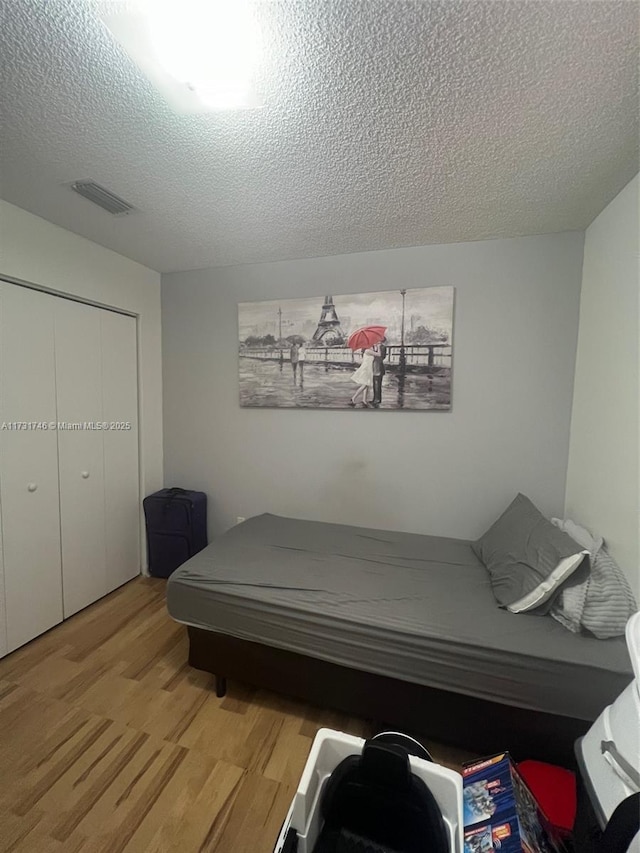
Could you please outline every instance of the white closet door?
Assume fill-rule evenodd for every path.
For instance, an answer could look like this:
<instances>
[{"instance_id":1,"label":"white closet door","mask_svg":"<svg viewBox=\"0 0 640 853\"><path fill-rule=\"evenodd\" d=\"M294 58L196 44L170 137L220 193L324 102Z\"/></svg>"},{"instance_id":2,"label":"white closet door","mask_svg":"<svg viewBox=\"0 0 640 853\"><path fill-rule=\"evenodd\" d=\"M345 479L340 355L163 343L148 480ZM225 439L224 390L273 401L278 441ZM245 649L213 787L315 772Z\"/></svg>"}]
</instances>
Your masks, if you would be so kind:
<instances>
[{"instance_id":1,"label":"white closet door","mask_svg":"<svg viewBox=\"0 0 640 853\"><path fill-rule=\"evenodd\" d=\"M137 354L136 319L102 309L101 316L103 421L111 428L103 432L104 452L106 555L107 589L111 591L140 573L140 509L138 465Z\"/></svg>"},{"instance_id":2,"label":"white closet door","mask_svg":"<svg viewBox=\"0 0 640 853\"><path fill-rule=\"evenodd\" d=\"M62 299L56 299L55 324L56 378L59 428L58 432L64 615L69 616L106 594L108 590L106 575L103 432L90 426L102 420L101 355L101 309ZM67 429L60 429L60 422L71 426Z\"/></svg>"},{"instance_id":3,"label":"white closet door","mask_svg":"<svg viewBox=\"0 0 640 853\"><path fill-rule=\"evenodd\" d=\"M2 550L2 539L0 534L0 658L8 653L8 645L6 619L5 586L3 561L1 552Z\"/></svg>"},{"instance_id":4,"label":"white closet door","mask_svg":"<svg viewBox=\"0 0 640 853\"><path fill-rule=\"evenodd\" d=\"M4 651L11 651L60 622L63 616L61 570L57 443L55 429L49 428L56 423L56 391L54 365L54 298L42 293L6 283L0 283L0 426L18 424L16 429L0 428L0 500L2 519L2 554L6 610Z\"/></svg>"},{"instance_id":5,"label":"white closet door","mask_svg":"<svg viewBox=\"0 0 640 853\"><path fill-rule=\"evenodd\" d=\"M0 658L7 654L8 648L6 617L5 584L4 569L1 523L0 525ZM2 452L2 448L0 445L0 455Z\"/></svg>"}]
</instances>

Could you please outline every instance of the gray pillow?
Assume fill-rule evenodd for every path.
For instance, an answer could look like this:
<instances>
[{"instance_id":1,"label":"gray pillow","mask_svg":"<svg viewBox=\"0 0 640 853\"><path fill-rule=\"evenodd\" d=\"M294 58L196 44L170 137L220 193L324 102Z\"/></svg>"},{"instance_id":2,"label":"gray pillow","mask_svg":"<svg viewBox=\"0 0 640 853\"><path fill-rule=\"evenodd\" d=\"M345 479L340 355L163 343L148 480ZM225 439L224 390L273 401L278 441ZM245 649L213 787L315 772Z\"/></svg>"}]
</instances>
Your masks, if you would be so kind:
<instances>
[{"instance_id":1,"label":"gray pillow","mask_svg":"<svg viewBox=\"0 0 640 853\"><path fill-rule=\"evenodd\" d=\"M596 552L591 554L591 571L580 584L563 587L560 595L551 608L551 615L565 627L578 634L584 627L598 638L603 639L624 635L627 621L638 609L634 596L626 577L615 561L602 546Z\"/></svg>"},{"instance_id":2,"label":"gray pillow","mask_svg":"<svg viewBox=\"0 0 640 853\"><path fill-rule=\"evenodd\" d=\"M499 605L515 613L535 610L540 613L547 613L553 600L563 584L588 556L588 552L580 548L568 535L557 528L543 516L526 496L519 494L500 517L472 547L489 572L494 596Z\"/></svg>"}]
</instances>

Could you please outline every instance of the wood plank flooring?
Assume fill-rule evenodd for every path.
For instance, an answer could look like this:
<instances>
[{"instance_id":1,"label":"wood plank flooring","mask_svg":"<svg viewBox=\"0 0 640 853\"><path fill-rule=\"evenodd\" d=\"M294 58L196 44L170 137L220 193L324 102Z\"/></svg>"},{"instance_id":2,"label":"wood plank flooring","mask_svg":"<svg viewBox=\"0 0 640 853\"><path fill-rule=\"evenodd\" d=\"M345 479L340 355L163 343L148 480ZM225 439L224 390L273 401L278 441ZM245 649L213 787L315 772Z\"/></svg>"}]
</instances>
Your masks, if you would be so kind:
<instances>
[{"instance_id":1,"label":"wood plank flooring","mask_svg":"<svg viewBox=\"0 0 640 853\"><path fill-rule=\"evenodd\" d=\"M365 737L373 733L374 724L231 682L225 698L216 698L211 676L188 667L186 629L169 619L164 604L164 581L140 577L0 661L0 851L22 853L94 851L98 853L173 852L270 853L298 782L315 732L323 725ZM437 761L455 767L469 755L429 743Z\"/></svg>"}]
</instances>

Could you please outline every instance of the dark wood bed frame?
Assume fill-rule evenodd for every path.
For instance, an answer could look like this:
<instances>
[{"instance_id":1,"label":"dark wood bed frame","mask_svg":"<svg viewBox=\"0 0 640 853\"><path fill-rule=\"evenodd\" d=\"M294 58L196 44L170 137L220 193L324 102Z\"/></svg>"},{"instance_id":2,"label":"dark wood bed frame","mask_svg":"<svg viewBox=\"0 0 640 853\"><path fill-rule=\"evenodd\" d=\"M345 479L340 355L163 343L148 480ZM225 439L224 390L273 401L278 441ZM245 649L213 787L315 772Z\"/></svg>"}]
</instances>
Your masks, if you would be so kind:
<instances>
[{"instance_id":1,"label":"dark wood bed frame","mask_svg":"<svg viewBox=\"0 0 640 853\"><path fill-rule=\"evenodd\" d=\"M506 705L357 670L314 658L198 628L189 627L189 662L192 667L215 674L217 696L225 696L227 678L288 695L319 705L380 722L382 727L401 729L444 743L455 745L483 755L509 750L516 760L532 758L571 767L575 767L574 742L588 730L590 722Z\"/></svg>"}]
</instances>

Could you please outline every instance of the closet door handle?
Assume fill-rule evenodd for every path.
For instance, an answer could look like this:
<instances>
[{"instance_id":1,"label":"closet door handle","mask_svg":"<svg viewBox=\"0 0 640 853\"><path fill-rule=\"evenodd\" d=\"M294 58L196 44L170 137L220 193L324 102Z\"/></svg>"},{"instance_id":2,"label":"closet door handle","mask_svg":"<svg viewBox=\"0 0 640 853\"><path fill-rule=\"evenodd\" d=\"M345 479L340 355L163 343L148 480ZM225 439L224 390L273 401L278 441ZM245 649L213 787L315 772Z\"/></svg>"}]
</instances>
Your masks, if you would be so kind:
<instances>
[{"instance_id":1,"label":"closet door handle","mask_svg":"<svg viewBox=\"0 0 640 853\"><path fill-rule=\"evenodd\" d=\"M37 483L31 482L27 485L27 487L28 491L32 493L36 491L38 486L37 487Z\"/></svg>"},{"instance_id":2,"label":"closet door handle","mask_svg":"<svg viewBox=\"0 0 640 853\"><path fill-rule=\"evenodd\" d=\"M89 471L83 471L82 470L81 475L83 479L88 479L90 475Z\"/></svg>"},{"instance_id":3,"label":"closet door handle","mask_svg":"<svg viewBox=\"0 0 640 853\"><path fill-rule=\"evenodd\" d=\"M614 770L619 777L626 782L625 776L630 780L637 789L640 790L640 775L636 769L621 755L613 741L603 741L601 743L601 752L604 756L609 758L609 763L612 764Z\"/></svg>"}]
</instances>

